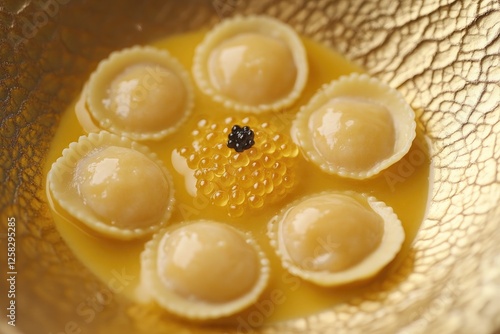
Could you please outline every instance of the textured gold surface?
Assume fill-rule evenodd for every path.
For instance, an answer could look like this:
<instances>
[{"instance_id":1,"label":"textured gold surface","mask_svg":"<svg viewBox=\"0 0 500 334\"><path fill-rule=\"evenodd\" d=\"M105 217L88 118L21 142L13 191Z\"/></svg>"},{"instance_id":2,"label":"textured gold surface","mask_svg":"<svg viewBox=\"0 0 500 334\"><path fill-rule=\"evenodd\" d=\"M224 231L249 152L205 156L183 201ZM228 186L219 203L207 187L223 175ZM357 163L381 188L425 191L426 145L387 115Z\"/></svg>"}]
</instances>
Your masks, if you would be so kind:
<instances>
[{"instance_id":1,"label":"textured gold surface","mask_svg":"<svg viewBox=\"0 0 500 334\"><path fill-rule=\"evenodd\" d=\"M82 333L221 333L219 328L198 329L187 325L168 325L157 310L140 308L110 294L109 288L95 278L75 259L54 228L45 202L43 169L44 159L61 113L78 92L94 66L111 51L171 33L212 25L224 17L240 13L267 13L289 23L300 32L332 46L402 92L418 112L418 118L433 141L434 183L428 218L423 224L411 254L394 274L363 297L316 315L261 329L262 333L469 333L490 333L500 326L500 132L500 6L498 0L446 0L300 1L236 0L144 2L130 0L117 2L100 1L54 0L29 1L5 0L0 3L0 173L1 180L0 205L2 233L6 230L7 216L17 218L17 277L18 329L25 333L65 332L76 320ZM106 304L91 317L78 315L79 306L92 299L105 297ZM6 279L3 271L0 286L3 310ZM6 252L2 249L0 256L4 268ZM6 331L3 318L0 331Z\"/></svg>"}]
</instances>

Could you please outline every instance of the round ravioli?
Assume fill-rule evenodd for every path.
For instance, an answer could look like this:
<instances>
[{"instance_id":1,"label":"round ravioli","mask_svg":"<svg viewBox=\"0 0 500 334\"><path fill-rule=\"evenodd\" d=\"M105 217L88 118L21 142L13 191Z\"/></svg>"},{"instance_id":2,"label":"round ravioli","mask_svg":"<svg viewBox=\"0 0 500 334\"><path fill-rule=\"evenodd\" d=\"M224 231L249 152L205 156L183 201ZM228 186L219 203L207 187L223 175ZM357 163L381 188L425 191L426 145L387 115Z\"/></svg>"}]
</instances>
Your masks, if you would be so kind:
<instances>
[{"instance_id":1,"label":"round ravioli","mask_svg":"<svg viewBox=\"0 0 500 334\"><path fill-rule=\"evenodd\" d=\"M307 197L291 204L270 220L268 227L268 235L284 267L292 273L316 284L324 286L334 286L366 279L375 275L394 258L399 251L404 240L404 232L401 223L390 207L372 197L368 197L354 192L328 192Z\"/></svg>"},{"instance_id":2,"label":"round ravioli","mask_svg":"<svg viewBox=\"0 0 500 334\"><path fill-rule=\"evenodd\" d=\"M143 140L160 139L173 132L178 128L191 112L193 107L193 90L188 74L182 67L179 62L166 51L148 47L134 47L113 53L99 64L87 83L75 108L76 113L83 128L91 133L96 128L105 130L137 140Z\"/></svg>"},{"instance_id":3,"label":"round ravioli","mask_svg":"<svg viewBox=\"0 0 500 334\"><path fill-rule=\"evenodd\" d=\"M158 158L146 148L124 137L116 136L106 132L80 137L79 141L70 145L53 165L48 175L48 183L54 199L69 213L90 228L102 234L119 239L128 239L137 238L152 233L169 220L174 202L172 181L170 175Z\"/></svg>"},{"instance_id":4,"label":"round ravioli","mask_svg":"<svg viewBox=\"0 0 500 334\"><path fill-rule=\"evenodd\" d=\"M320 89L305 107L301 108L292 126L292 136L306 157L325 172L355 179L363 179L372 177L401 159L409 150L416 135L416 126L414 112L404 99L401 94L394 89L366 75L353 74L334 81Z\"/></svg>"},{"instance_id":5,"label":"round ravioli","mask_svg":"<svg viewBox=\"0 0 500 334\"><path fill-rule=\"evenodd\" d=\"M224 21L210 32L196 50L194 61L193 73L197 84L202 91L227 107L240 111L258 112L270 110L277 110L288 106L295 102L300 95L307 81L308 69L306 53L301 41L295 31L280 21L264 16L250 16L246 18L238 17Z\"/></svg>"},{"instance_id":6,"label":"round ravioli","mask_svg":"<svg viewBox=\"0 0 500 334\"><path fill-rule=\"evenodd\" d=\"M141 293L145 293L170 312L189 319L214 319L234 314L255 302L267 284L269 273L269 264L264 254L250 235L243 233L229 225L213 221L202 220L185 223L162 230L147 244L142 256L142 288Z\"/></svg>"}]
</instances>

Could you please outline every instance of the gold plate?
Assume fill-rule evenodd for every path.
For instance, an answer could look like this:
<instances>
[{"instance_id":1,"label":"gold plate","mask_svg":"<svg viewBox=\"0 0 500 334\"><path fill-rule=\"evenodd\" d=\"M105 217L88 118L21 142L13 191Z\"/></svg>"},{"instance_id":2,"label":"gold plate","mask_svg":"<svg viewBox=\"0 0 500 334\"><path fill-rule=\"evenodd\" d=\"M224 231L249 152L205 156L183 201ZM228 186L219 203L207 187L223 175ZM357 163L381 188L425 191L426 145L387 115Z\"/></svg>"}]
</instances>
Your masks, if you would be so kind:
<instances>
[{"instance_id":1,"label":"gold plate","mask_svg":"<svg viewBox=\"0 0 500 334\"><path fill-rule=\"evenodd\" d=\"M169 321L158 309L138 307L112 291L79 263L56 231L46 202L44 162L61 114L76 97L93 68L112 51L181 31L212 26L223 18L240 14L267 14L288 23L301 33L334 48L401 92L417 112L417 119L431 139L434 165L432 194L428 214L414 243L412 252L389 278L362 297L336 306L325 312L259 329L260 333L491 333L500 328L500 149L500 56L500 4L498 0L426 1L401 0L361 1L214 0L210 1L133 1L7 0L0 5L0 173L2 183L0 193L1 241L5 246L8 217L14 217L16 222L16 327L6 325L4 307L0 327L2 333L116 333L238 333L232 328L204 327ZM129 283L132 278L119 267L112 272L116 289ZM0 286L3 301L8 290L7 280L1 279ZM5 276L7 253L4 245L0 257ZM411 172L411 160L408 169L399 174L401 183Z\"/></svg>"}]
</instances>

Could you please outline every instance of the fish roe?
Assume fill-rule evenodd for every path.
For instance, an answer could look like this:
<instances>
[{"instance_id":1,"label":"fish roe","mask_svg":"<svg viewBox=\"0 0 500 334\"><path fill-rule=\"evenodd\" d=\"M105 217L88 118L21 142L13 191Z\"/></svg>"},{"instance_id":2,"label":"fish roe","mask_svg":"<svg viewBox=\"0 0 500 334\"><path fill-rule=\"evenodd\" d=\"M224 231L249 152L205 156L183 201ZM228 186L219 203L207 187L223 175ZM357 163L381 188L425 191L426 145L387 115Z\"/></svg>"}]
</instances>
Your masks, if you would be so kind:
<instances>
[{"instance_id":1,"label":"fish roe","mask_svg":"<svg viewBox=\"0 0 500 334\"><path fill-rule=\"evenodd\" d=\"M197 196L203 196L209 199L211 204L220 207L226 208L230 217L239 217L247 210L258 209L284 198L297 185L297 159L300 150L293 142L288 134L281 132L269 122L259 122L255 117L228 117L219 122L203 118L198 121L196 128L192 131L193 141L190 147L183 147L178 150L195 176ZM251 147L240 152L227 146L228 137L236 125L252 129L254 142Z\"/></svg>"}]
</instances>

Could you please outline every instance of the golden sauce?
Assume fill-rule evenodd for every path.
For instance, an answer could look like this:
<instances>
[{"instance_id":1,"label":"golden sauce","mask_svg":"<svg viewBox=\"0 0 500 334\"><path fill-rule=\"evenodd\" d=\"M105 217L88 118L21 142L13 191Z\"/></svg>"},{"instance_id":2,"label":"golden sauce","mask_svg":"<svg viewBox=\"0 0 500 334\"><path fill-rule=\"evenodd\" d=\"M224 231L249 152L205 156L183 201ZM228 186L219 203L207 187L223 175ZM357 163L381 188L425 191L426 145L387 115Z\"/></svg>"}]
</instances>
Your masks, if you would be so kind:
<instances>
[{"instance_id":1,"label":"golden sauce","mask_svg":"<svg viewBox=\"0 0 500 334\"><path fill-rule=\"evenodd\" d=\"M169 224L187 220L206 218L229 223L242 230L251 231L271 261L271 278L268 287L255 305L230 319L243 327L259 325L309 315L326 309L340 302L360 296L392 273L406 256L426 212L429 189L430 162L427 143L421 131L417 129L417 137L409 153L400 161L373 179L362 181L344 179L321 172L319 168L301 158L301 181L294 193L278 203L236 219L229 218L225 210L215 207L200 199L193 199L185 190L183 177L176 173L170 160L172 150L189 144L192 130L200 117L221 117L235 114L204 95L196 88L195 110L188 121L174 134L161 141L144 143L159 155L174 177L176 208ZM392 207L399 217L406 233L406 239L397 258L374 279L363 285L334 288L319 287L295 277L284 271L267 238L266 233L268 220L288 203L300 197L330 189L335 190L354 190L372 195L385 202ZM123 242L100 237L68 215L48 196L52 205L54 221L61 235L79 260L108 285L119 273L131 279L120 292L134 300L140 276L140 254L147 239ZM346 74L363 71L330 49L304 37L303 42L307 51L310 69L308 84L300 99L290 108L281 113L269 113L258 117L267 119L288 134L293 116L301 105L305 104L321 85ZM61 154L62 150L84 133L76 118L72 104L63 115L48 156L46 173L52 164ZM202 31L169 37L152 44L157 47L166 49L186 67L190 71L195 47L202 41L206 31Z\"/></svg>"}]
</instances>

